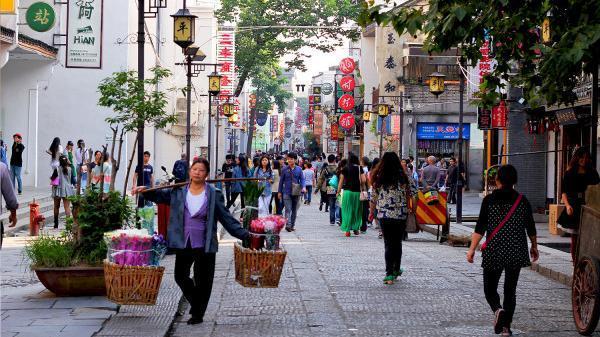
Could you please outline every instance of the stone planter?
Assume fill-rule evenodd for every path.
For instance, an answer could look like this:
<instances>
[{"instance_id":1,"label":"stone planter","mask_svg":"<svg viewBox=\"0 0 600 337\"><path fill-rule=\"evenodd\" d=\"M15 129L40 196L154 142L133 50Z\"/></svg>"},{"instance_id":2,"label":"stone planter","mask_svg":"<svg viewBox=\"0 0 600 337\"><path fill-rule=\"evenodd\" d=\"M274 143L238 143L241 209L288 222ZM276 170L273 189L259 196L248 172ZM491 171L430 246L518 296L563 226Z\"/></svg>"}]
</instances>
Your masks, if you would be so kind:
<instances>
[{"instance_id":1,"label":"stone planter","mask_svg":"<svg viewBox=\"0 0 600 337\"><path fill-rule=\"evenodd\" d=\"M58 296L102 296L106 294L104 275L104 271L102 266L98 267L77 267L55 268L33 268L40 282L49 290Z\"/></svg>"}]
</instances>

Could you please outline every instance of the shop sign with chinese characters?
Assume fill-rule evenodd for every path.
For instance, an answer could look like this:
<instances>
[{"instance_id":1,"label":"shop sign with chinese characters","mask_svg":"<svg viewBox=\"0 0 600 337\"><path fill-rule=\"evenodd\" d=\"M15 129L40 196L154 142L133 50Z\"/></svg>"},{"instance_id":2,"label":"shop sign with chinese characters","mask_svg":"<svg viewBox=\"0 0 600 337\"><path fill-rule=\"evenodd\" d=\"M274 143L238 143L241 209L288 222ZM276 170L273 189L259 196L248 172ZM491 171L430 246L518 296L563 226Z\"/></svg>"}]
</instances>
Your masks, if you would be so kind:
<instances>
[{"instance_id":1,"label":"shop sign with chinese characters","mask_svg":"<svg viewBox=\"0 0 600 337\"><path fill-rule=\"evenodd\" d=\"M37 32L46 32L51 29L54 25L55 21L55 12L52 6L47 3L43 2L35 2L29 6L26 12L26 21L29 27L33 30Z\"/></svg>"},{"instance_id":2,"label":"shop sign with chinese characters","mask_svg":"<svg viewBox=\"0 0 600 337\"><path fill-rule=\"evenodd\" d=\"M102 66L102 40L103 18L103 0L72 0L68 2L67 25L66 68L81 68L100 69Z\"/></svg>"},{"instance_id":3,"label":"shop sign with chinese characters","mask_svg":"<svg viewBox=\"0 0 600 337\"><path fill-rule=\"evenodd\" d=\"M507 125L508 109L507 109L505 101L500 101L499 105L495 107L492 108L492 128L506 129Z\"/></svg>"},{"instance_id":4,"label":"shop sign with chinese characters","mask_svg":"<svg viewBox=\"0 0 600 337\"><path fill-rule=\"evenodd\" d=\"M344 110L348 111L353 109L355 105L354 97L353 97L349 94L344 94L339 98L338 103L339 107Z\"/></svg>"},{"instance_id":5,"label":"shop sign with chinese characters","mask_svg":"<svg viewBox=\"0 0 600 337\"><path fill-rule=\"evenodd\" d=\"M340 81L340 86L344 93L345 92L353 92L356 84L355 80L353 76L344 76Z\"/></svg>"},{"instance_id":6,"label":"shop sign with chinese characters","mask_svg":"<svg viewBox=\"0 0 600 337\"><path fill-rule=\"evenodd\" d=\"M491 111L488 109L483 109L479 108L478 111L478 129L483 130L488 130L492 129L491 122Z\"/></svg>"},{"instance_id":7,"label":"shop sign with chinese characters","mask_svg":"<svg viewBox=\"0 0 600 337\"><path fill-rule=\"evenodd\" d=\"M217 63L221 65L217 67L218 72L221 76L221 90L219 94L219 101L222 103L228 100L228 96L233 96L236 84L235 59L235 34L234 27L224 26L219 26L217 34Z\"/></svg>"},{"instance_id":8,"label":"shop sign with chinese characters","mask_svg":"<svg viewBox=\"0 0 600 337\"><path fill-rule=\"evenodd\" d=\"M313 134L316 136L321 136L323 133L323 113L319 112L316 112L314 115L314 123Z\"/></svg>"},{"instance_id":9,"label":"shop sign with chinese characters","mask_svg":"<svg viewBox=\"0 0 600 337\"><path fill-rule=\"evenodd\" d=\"M338 140L339 130L338 124L336 123L332 123L330 129L330 139L333 140Z\"/></svg>"},{"instance_id":10,"label":"shop sign with chinese characters","mask_svg":"<svg viewBox=\"0 0 600 337\"><path fill-rule=\"evenodd\" d=\"M342 59L339 65L340 71L344 74L350 74L354 72L355 68L355 62L352 58L348 57L343 59Z\"/></svg>"},{"instance_id":11,"label":"shop sign with chinese characters","mask_svg":"<svg viewBox=\"0 0 600 337\"><path fill-rule=\"evenodd\" d=\"M344 113L346 114L341 115L339 121L339 123L340 127L346 130L350 130L355 124L355 119L353 114L349 113Z\"/></svg>"},{"instance_id":12,"label":"shop sign with chinese characters","mask_svg":"<svg viewBox=\"0 0 600 337\"><path fill-rule=\"evenodd\" d=\"M276 114L270 116L270 132L273 133L277 132L278 122L278 115Z\"/></svg>"}]
</instances>

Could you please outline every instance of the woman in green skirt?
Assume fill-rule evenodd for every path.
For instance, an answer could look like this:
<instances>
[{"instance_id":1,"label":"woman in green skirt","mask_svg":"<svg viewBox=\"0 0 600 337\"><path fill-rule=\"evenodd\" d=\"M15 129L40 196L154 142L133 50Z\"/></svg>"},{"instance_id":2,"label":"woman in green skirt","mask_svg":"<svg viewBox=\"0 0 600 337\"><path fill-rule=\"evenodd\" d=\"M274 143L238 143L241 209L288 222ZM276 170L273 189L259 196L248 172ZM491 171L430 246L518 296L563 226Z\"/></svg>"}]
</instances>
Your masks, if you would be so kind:
<instances>
[{"instance_id":1,"label":"woman in green skirt","mask_svg":"<svg viewBox=\"0 0 600 337\"><path fill-rule=\"evenodd\" d=\"M340 194L343 188L341 208L342 218L341 228L347 238L350 236L352 231L355 235L359 235L359 230L362 224L362 214L363 208L360 199L361 190L366 181L366 178L359 166L359 158L354 154L349 152L348 164L342 171L339 180L337 193Z\"/></svg>"}]
</instances>

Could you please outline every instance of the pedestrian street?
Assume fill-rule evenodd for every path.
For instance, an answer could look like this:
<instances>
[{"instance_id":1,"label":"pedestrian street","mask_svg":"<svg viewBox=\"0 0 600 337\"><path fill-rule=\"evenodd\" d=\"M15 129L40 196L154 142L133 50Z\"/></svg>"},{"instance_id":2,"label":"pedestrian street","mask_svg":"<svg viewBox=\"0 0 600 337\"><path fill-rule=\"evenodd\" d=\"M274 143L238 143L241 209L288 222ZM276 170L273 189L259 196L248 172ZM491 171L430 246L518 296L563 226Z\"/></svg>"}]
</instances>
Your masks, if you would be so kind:
<instances>
[{"instance_id":1,"label":"pedestrian street","mask_svg":"<svg viewBox=\"0 0 600 337\"><path fill-rule=\"evenodd\" d=\"M279 288L244 288L235 281L232 244L236 241L226 234L217 255L217 267L213 292L203 324L185 325L189 315L182 316L175 323L169 335L178 337L191 336L364 336L494 336L492 327L493 315L484 299L480 251L474 264L467 264L465 257L467 249L440 245L430 233L409 234L409 240L404 242L402 264L405 272L394 285L384 285L382 281L385 275L383 240L377 239L377 230L371 229L364 235L345 237L336 225L329 225L327 213L319 212L314 202L311 206L300 206L295 232L283 233L283 244L288 253ZM527 269L522 269L517 293L517 305L513 323L513 331L516 336L542 336L546 337L579 336L575 330L571 309L570 288Z\"/></svg>"}]
</instances>

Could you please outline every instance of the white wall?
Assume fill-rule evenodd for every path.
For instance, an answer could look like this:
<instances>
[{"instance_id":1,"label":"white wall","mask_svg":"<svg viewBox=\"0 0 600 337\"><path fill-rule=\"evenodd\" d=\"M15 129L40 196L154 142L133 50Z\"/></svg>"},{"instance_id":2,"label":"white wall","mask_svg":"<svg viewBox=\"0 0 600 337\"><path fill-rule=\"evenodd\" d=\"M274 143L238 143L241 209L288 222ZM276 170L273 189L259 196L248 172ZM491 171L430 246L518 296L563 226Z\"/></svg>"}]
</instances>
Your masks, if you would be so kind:
<instances>
[{"instance_id":1,"label":"white wall","mask_svg":"<svg viewBox=\"0 0 600 337\"><path fill-rule=\"evenodd\" d=\"M360 41L361 45L361 58L359 63L362 77L365 87L364 99L365 103L370 104L372 103L372 89L378 87L379 80L375 57L375 37L362 37ZM378 144L378 136L371 132L371 123L376 123L376 114L371 115L371 122L365 124L364 133L364 144L363 155L373 159L379 155Z\"/></svg>"},{"instance_id":2,"label":"white wall","mask_svg":"<svg viewBox=\"0 0 600 337\"><path fill-rule=\"evenodd\" d=\"M54 137L59 136L64 147L69 139L75 142L80 138L85 140L88 146L93 146L96 150L102 144L106 143L105 136L111 132L104 120L110 114L109 110L97 106L98 97L97 86L100 81L113 73L127 68L127 47L115 43L116 39L125 35L128 19L126 2L113 1L105 0L103 36L103 62L102 69L68 69L63 67L64 59L64 47L60 47L58 59L54 61L27 60L11 58L1 70L0 128L5 136L20 132L24 138L25 151L23 176L25 186L34 185L36 173L38 177L38 186L48 186L48 178L50 174L49 157L45 152ZM31 34L31 36L49 42L53 31L43 34ZM38 137L35 136L36 106L38 118ZM37 173L35 169L36 159L38 163ZM23 33L30 33L24 28ZM117 186L123 185L119 180Z\"/></svg>"}]
</instances>

